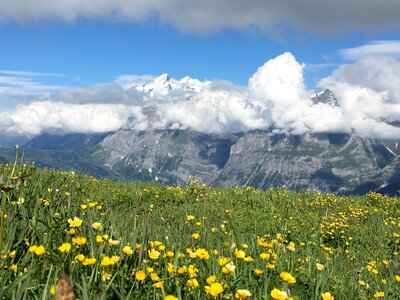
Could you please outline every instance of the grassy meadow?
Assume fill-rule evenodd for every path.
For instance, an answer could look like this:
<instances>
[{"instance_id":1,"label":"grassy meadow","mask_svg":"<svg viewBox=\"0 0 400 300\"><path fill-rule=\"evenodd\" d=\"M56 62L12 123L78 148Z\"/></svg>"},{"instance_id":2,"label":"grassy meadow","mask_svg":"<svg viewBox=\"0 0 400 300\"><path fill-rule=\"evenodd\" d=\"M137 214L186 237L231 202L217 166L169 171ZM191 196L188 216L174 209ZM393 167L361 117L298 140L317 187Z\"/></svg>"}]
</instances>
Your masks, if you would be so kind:
<instances>
[{"instance_id":1,"label":"grassy meadow","mask_svg":"<svg viewBox=\"0 0 400 300\"><path fill-rule=\"evenodd\" d=\"M371 193L361 197L342 197L310 191L298 192L281 189L262 191L250 187L220 188L209 187L194 179L185 187L174 187L155 184L101 180L78 173L35 168L29 165L16 164L0 165L1 208L0 249L0 299L76 299L60 297L60 292L68 279L77 299L358 299L400 299L399 243L400 239L400 199Z\"/></svg>"}]
</instances>

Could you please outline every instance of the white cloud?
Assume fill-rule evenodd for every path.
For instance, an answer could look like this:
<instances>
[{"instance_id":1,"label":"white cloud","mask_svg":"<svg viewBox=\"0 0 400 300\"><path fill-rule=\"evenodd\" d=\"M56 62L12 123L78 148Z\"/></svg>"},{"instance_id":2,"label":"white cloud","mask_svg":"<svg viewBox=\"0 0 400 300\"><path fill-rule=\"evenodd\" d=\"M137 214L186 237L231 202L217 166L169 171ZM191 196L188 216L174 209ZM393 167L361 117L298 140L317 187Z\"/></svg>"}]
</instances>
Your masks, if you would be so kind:
<instances>
[{"instance_id":1,"label":"white cloud","mask_svg":"<svg viewBox=\"0 0 400 300\"><path fill-rule=\"evenodd\" d=\"M183 31L208 32L216 31L226 28L234 28L243 29L255 26L266 31L273 31L280 27L291 26L299 30L306 30L312 32L336 32L348 29L356 29L366 31L399 27L399 20L400 2L396 0L340 0L332 1L310 0L288 0L284 1L268 0L206 0L198 1L176 0L137 0L133 1L119 0L60 0L56 1L38 0L2 0L0 4L0 20L16 20L20 22L27 22L47 20L73 22L79 18L104 19L110 19L134 22L143 22L155 16L164 23L171 24Z\"/></svg>"},{"instance_id":2,"label":"white cloud","mask_svg":"<svg viewBox=\"0 0 400 300\"><path fill-rule=\"evenodd\" d=\"M344 65L335 70L330 77L322 79L319 84L320 87L330 89L336 96L346 121L349 125L350 129L363 136L382 137L393 137L400 138L400 127L390 126L390 123L400 120L400 87L398 83L400 82L400 61L389 57L375 56L377 57L370 56L352 64Z\"/></svg>"},{"instance_id":3,"label":"white cloud","mask_svg":"<svg viewBox=\"0 0 400 300\"><path fill-rule=\"evenodd\" d=\"M349 60L359 60L365 58L369 56L380 56L400 58L400 41L396 40L383 40L381 41L372 41L364 45L352 48L343 49L339 51L342 57Z\"/></svg>"},{"instance_id":4,"label":"white cloud","mask_svg":"<svg viewBox=\"0 0 400 300\"><path fill-rule=\"evenodd\" d=\"M390 125L400 120L400 62L394 58L378 56L365 58L351 64L343 65L333 71L332 75L320 81L319 87L330 89L336 96L339 106L335 106L325 103L312 104L310 92L304 84L304 64L299 63L291 53L284 53L261 66L250 79L247 87L241 87L225 81L203 82L189 78L178 80L170 78L165 74L142 86L142 83L152 78L147 76L124 75L117 78L114 82L81 88L69 88L29 102L7 110L0 110L0 129L11 134L25 134L34 135L44 132L100 132L116 130L122 126L142 130L153 128L189 128L203 132L234 132L245 131L257 128L299 134L309 131L316 132L346 132L368 137L400 138L400 128ZM4 79L3 75L3 81L12 84L13 78ZM18 86L21 82L14 82Z\"/></svg>"},{"instance_id":5,"label":"white cloud","mask_svg":"<svg viewBox=\"0 0 400 300\"><path fill-rule=\"evenodd\" d=\"M68 104L60 102L40 101L35 101L25 105L18 106L13 112L7 111L0 112L0 128L7 126L6 130L8 133L24 135L36 135L45 132L61 133L70 132L103 132L117 129L121 127L127 118L133 115L140 115L140 110L134 107L118 104Z\"/></svg>"}]
</instances>

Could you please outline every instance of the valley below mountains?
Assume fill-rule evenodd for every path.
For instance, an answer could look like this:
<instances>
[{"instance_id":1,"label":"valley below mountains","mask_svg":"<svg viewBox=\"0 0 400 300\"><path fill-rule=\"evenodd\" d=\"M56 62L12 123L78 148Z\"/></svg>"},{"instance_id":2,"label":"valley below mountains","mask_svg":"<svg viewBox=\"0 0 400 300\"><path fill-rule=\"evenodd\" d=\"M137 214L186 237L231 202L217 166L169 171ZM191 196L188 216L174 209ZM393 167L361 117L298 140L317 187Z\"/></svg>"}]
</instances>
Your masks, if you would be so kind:
<instances>
[{"instance_id":1,"label":"valley below mountains","mask_svg":"<svg viewBox=\"0 0 400 300\"><path fill-rule=\"evenodd\" d=\"M341 194L362 194L372 190L395 195L400 188L400 141L365 138L343 133L306 133L301 135L275 134L267 130L256 130L235 134L212 134L202 133L188 129L174 129L138 131L122 127L119 131L100 134L80 134L54 135L44 134L37 136L22 146L25 160L36 163L40 167L45 167L86 172L97 177L108 177L122 179L148 181L157 181L164 184L177 185L187 184L190 175L207 184L224 186L247 185L263 189L274 187L282 187L299 190L310 189ZM4 162L13 161L14 150L10 148L0 148L0 161Z\"/></svg>"}]
</instances>

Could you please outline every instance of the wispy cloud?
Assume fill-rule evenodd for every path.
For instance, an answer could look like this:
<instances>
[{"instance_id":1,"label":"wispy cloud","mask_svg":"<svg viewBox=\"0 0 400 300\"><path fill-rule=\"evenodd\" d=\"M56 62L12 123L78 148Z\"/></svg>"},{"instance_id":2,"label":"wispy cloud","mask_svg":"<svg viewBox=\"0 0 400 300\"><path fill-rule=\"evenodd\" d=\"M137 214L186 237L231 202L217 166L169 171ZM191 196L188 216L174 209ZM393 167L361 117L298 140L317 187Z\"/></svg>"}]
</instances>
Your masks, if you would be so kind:
<instances>
[{"instance_id":1,"label":"wispy cloud","mask_svg":"<svg viewBox=\"0 0 400 300\"><path fill-rule=\"evenodd\" d=\"M341 64L337 63L323 63L311 64L307 63L306 65L305 63L305 70L313 72L321 70L321 69L332 68L338 67Z\"/></svg>"},{"instance_id":2,"label":"wispy cloud","mask_svg":"<svg viewBox=\"0 0 400 300\"><path fill-rule=\"evenodd\" d=\"M56 73L46 73L25 71L5 70L0 70L0 96L47 96L54 92L62 90L67 87L61 85L47 84L40 80L44 77L66 77L65 75Z\"/></svg>"},{"instance_id":3,"label":"wispy cloud","mask_svg":"<svg viewBox=\"0 0 400 300\"><path fill-rule=\"evenodd\" d=\"M26 71L7 70L0 70L0 75L22 76L37 77L66 77L66 75L57 73L36 72Z\"/></svg>"},{"instance_id":4,"label":"wispy cloud","mask_svg":"<svg viewBox=\"0 0 400 300\"><path fill-rule=\"evenodd\" d=\"M376 41L372 41L364 45L352 48L342 49L339 52L341 56L345 59L350 60L359 60L366 57L371 56L388 56L398 58L400 58L400 40L380 40Z\"/></svg>"}]
</instances>

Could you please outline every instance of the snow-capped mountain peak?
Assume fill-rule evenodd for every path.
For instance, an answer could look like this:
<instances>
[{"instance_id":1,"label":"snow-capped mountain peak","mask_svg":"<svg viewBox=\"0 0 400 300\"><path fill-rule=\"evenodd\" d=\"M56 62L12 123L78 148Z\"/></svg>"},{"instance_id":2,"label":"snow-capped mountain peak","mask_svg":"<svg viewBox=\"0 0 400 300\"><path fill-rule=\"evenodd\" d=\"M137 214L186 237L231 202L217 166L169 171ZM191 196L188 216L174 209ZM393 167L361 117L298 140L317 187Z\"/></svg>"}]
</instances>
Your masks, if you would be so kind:
<instances>
[{"instance_id":1,"label":"snow-capped mountain peak","mask_svg":"<svg viewBox=\"0 0 400 300\"><path fill-rule=\"evenodd\" d=\"M338 104L337 100L333 93L328 89L326 89L320 92L311 91L311 100L312 100L314 104L322 103L331 105L332 106L337 106Z\"/></svg>"},{"instance_id":2,"label":"snow-capped mountain peak","mask_svg":"<svg viewBox=\"0 0 400 300\"><path fill-rule=\"evenodd\" d=\"M194 79L188 76L186 76L179 80L179 81L170 77L166 72L157 77L152 81L148 83L134 87L139 91L148 94L152 97L155 96L164 96L172 91L176 91L180 90L184 92L199 92L201 91L210 84L208 81L203 82L197 79Z\"/></svg>"}]
</instances>

